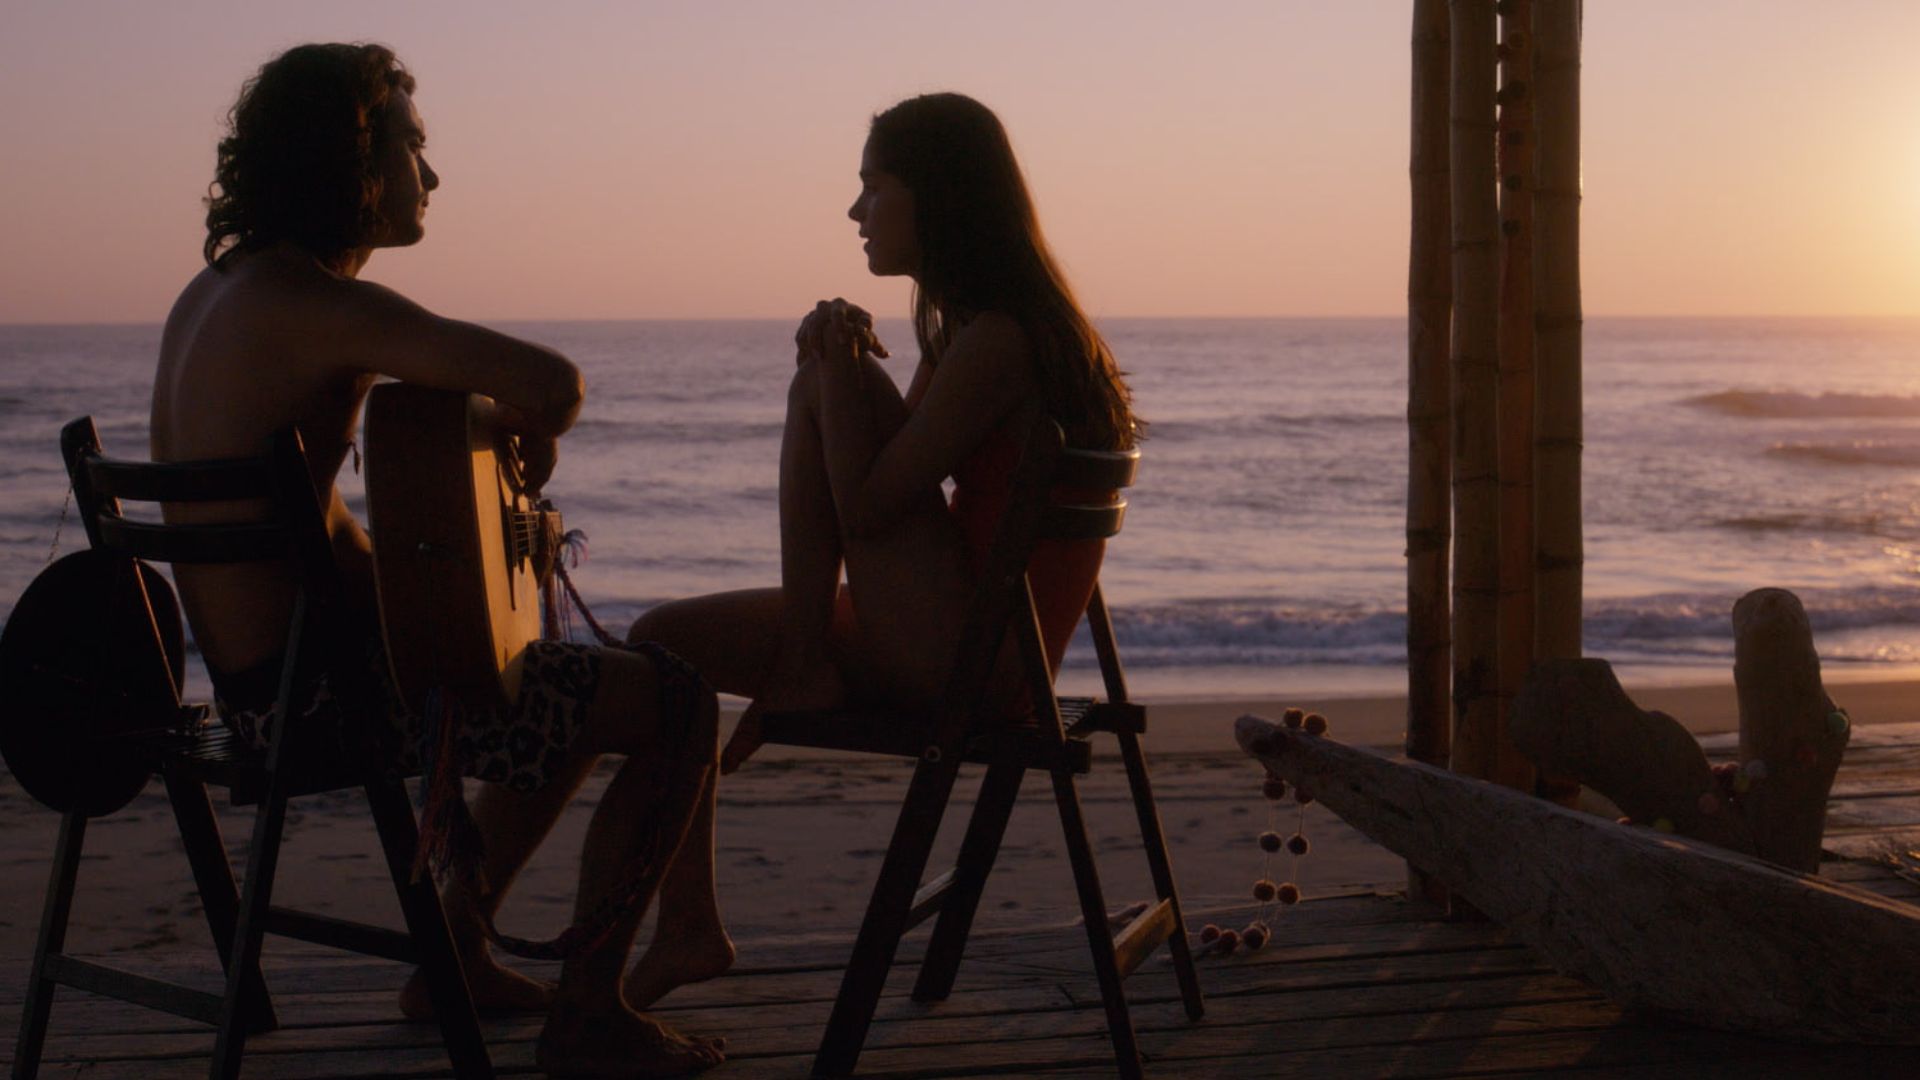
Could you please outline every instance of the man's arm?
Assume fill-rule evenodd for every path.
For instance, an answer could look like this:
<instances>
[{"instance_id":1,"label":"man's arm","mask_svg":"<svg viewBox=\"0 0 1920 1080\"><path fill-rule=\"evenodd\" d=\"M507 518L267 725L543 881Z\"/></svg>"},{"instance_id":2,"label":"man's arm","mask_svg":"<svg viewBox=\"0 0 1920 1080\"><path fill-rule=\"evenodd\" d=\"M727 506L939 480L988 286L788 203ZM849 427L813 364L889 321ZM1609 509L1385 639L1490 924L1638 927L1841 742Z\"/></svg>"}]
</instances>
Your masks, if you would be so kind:
<instances>
[{"instance_id":1,"label":"man's arm","mask_svg":"<svg viewBox=\"0 0 1920 1080\"><path fill-rule=\"evenodd\" d=\"M585 390L578 369L563 356L547 348L467 322L438 316L389 288L368 282L337 280L314 299L322 309L314 322L318 354L359 371L370 372L417 384L483 394L498 402L502 424L527 435L549 439L564 433L576 420Z\"/></svg>"}]
</instances>

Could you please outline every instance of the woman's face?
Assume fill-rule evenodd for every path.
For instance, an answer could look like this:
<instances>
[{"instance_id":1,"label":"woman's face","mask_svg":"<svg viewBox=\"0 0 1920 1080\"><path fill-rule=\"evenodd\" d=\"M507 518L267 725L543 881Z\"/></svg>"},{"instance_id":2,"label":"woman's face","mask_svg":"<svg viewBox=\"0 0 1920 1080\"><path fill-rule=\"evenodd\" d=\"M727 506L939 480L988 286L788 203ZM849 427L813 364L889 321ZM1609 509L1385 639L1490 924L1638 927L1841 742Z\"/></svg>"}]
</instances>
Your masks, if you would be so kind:
<instances>
[{"instance_id":1,"label":"woman's face","mask_svg":"<svg viewBox=\"0 0 1920 1080\"><path fill-rule=\"evenodd\" d=\"M916 231L913 194L897 177L880 169L870 144L863 151L860 171L861 191L847 215L860 226L859 234L863 239L870 272L878 276L911 275L918 271L921 255Z\"/></svg>"}]
</instances>

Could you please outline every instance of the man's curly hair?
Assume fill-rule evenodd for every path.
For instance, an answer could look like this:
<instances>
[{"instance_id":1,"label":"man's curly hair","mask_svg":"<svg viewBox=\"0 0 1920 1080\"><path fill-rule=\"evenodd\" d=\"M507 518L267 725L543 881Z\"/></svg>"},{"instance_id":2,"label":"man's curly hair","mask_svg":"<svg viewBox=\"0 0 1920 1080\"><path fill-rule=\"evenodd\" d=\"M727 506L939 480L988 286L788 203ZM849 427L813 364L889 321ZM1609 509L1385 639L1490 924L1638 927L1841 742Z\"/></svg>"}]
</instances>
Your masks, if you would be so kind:
<instances>
[{"instance_id":1,"label":"man's curly hair","mask_svg":"<svg viewBox=\"0 0 1920 1080\"><path fill-rule=\"evenodd\" d=\"M204 256L209 265L220 268L235 254L287 241L329 264L376 236L382 223L378 211L382 185L376 162L384 137L382 113L394 89L412 92L416 83L390 49L376 44L310 44L295 47L270 60L246 83L228 118L228 135L219 143L216 176L208 191Z\"/></svg>"}]
</instances>

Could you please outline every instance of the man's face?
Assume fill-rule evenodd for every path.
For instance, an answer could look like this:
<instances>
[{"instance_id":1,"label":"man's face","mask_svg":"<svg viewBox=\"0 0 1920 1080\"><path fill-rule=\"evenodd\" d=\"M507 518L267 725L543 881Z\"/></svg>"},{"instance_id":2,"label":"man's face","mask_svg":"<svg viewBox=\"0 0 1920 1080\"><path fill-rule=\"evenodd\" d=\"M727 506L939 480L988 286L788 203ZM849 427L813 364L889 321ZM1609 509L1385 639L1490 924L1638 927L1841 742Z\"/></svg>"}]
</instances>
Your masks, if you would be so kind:
<instances>
[{"instance_id":1,"label":"man's face","mask_svg":"<svg viewBox=\"0 0 1920 1080\"><path fill-rule=\"evenodd\" d=\"M424 218L429 194L439 186L439 178L423 157L426 138L423 124L408 92L395 87L389 95L381 121L383 135L376 163L383 182L379 209L384 225L372 246L379 247L407 246L419 242L424 237Z\"/></svg>"}]
</instances>

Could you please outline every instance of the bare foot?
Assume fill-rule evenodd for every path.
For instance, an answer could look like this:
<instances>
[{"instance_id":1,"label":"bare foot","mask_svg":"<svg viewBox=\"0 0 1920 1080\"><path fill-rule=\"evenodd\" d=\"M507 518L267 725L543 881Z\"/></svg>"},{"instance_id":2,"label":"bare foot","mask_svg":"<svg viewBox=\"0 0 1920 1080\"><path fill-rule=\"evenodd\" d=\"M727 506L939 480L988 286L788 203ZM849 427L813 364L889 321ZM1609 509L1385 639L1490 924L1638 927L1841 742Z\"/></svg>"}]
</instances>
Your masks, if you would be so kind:
<instances>
[{"instance_id":1,"label":"bare foot","mask_svg":"<svg viewBox=\"0 0 1920 1080\"><path fill-rule=\"evenodd\" d=\"M554 987L552 983L530 977L501 965L489 955L479 958L463 957L463 967L476 1012L482 1016L549 1011L553 1002ZM407 1019L418 1022L432 1022L437 1018L423 971L417 968L402 988L399 998L400 1011Z\"/></svg>"},{"instance_id":2,"label":"bare foot","mask_svg":"<svg viewBox=\"0 0 1920 1080\"><path fill-rule=\"evenodd\" d=\"M657 933L646 952L628 973L621 995L629 1006L636 1009L647 1009L679 986L708 980L722 974L732 966L736 956L733 944L723 929L716 927L708 931L696 933Z\"/></svg>"},{"instance_id":3,"label":"bare foot","mask_svg":"<svg viewBox=\"0 0 1920 1080\"><path fill-rule=\"evenodd\" d=\"M572 1004L556 1001L536 1045L536 1066L551 1077L664 1077L705 1070L724 1061L724 1039L686 1036L643 1014L622 1008L612 1012L590 1012Z\"/></svg>"}]
</instances>

